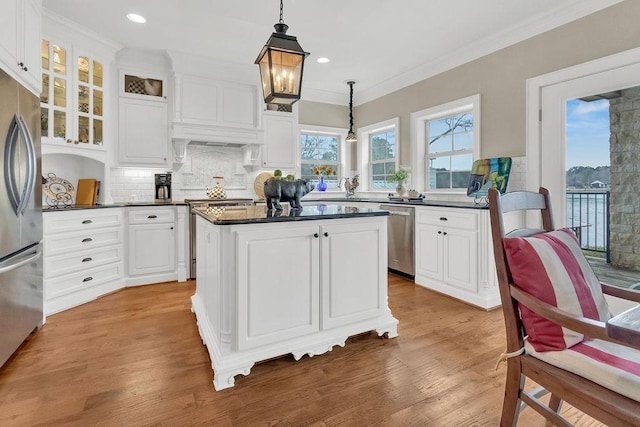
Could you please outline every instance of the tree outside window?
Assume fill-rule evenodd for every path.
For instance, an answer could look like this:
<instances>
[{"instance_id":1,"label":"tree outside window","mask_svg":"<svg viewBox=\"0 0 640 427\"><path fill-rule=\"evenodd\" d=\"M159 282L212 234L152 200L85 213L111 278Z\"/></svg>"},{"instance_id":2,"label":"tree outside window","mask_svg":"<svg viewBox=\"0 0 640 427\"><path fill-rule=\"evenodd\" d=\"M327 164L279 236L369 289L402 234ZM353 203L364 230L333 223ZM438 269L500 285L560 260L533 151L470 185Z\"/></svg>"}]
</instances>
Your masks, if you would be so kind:
<instances>
[{"instance_id":1,"label":"tree outside window","mask_svg":"<svg viewBox=\"0 0 640 427\"><path fill-rule=\"evenodd\" d=\"M427 140L426 170L429 178L429 189L461 189L467 187L470 173L473 162L474 133L474 120L472 111L462 113L428 121L426 126Z\"/></svg>"},{"instance_id":2,"label":"tree outside window","mask_svg":"<svg viewBox=\"0 0 640 427\"><path fill-rule=\"evenodd\" d=\"M318 180L318 176L313 173L314 168L323 165L330 167L337 171L336 175L325 176L324 180L328 188L337 188L338 177L341 176L339 150L340 137L337 135L313 133L306 133L302 132L300 138L301 168L301 176L303 179Z\"/></svg>"},{"instance_id":3,"label":"tree outside window","mask_svg":"<svg viewBox=\"0 0 640 427\"><path fill-rule=\"evenodd\" d=\"M396 133L394 128L370 134L370 145L371 189L395 189L395 183L388 181L388 177L396 170Z\"/></svg>"}]
</instances>

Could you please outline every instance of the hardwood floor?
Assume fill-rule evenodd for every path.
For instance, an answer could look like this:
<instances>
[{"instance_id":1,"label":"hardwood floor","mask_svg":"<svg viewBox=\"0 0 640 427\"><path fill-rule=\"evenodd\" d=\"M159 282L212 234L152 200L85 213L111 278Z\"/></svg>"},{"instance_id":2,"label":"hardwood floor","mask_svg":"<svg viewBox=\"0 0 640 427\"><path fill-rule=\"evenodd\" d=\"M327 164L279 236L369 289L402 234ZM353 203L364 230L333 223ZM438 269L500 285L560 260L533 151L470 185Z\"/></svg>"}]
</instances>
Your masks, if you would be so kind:
<instances>
[{"instance_id":1,"label":"hardwood floor","mask_svg":"<svg viewBox=\"0 0 640 427\"><path fill-rule=\"evenodd\" d=\"M194 292L195 282L171 283L129 288L48 318L46 325L32 337L0 371L0 426L7 426L139 426L155 425L178 426L202 425L211 426L481 426L498 424L502 401L505 364L494 370L495 363L505 346L501 310L486 312L422 288L402 278L389 275L390 307L399 321L399 337L391 340L378 338L374 333L351 337L344 348L337 347L323 355L296 361L291 357L283 357L255 365L248 377L236 377L236 387L218 392L213 390L209 357L198 335L194 316L190 311L190 297ZM524 409L520 419L520 426L543 426L545 421L530 409ZM576 425L599 425L567 406L564 410Z\"/></svg>"}]
</instances>

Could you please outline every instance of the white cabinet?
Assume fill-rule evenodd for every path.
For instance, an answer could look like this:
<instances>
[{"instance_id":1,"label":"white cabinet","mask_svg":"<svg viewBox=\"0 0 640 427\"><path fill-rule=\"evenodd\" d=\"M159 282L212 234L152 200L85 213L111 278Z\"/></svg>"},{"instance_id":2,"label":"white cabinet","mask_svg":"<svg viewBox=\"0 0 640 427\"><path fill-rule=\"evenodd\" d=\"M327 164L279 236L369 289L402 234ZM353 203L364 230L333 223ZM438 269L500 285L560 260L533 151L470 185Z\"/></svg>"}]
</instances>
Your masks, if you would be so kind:
<instances>
[{"instance_id":1,"label":"white cabinet","mask_svg":"<svg viewBox=\"0 0 640 427\"><path fill-rule=\"evenodd\" d=\"M119 144L118 157L121 164L128 165L137 165L149 167L169 167L168 154L169 147L167 115L167 104L162 102L120 97L119 104Z\"/></svg>"},{"instance_id":2,"label":"white cabinet","mask_svg":"<svg viewBox=\"0 0 640 427\"><path fill-rule=\"evenodd\" d=\"M176 232L175 209L172 205L167 207L127 207L127 250L128 256L126 285L140 285L177 280L176 263Z\"/></svg>"},{"instance_id":3,"label":"white cabinet","mask_svg":"<svg viewBox=\"0 0 640 427\"><path fill-rule=\"evenodd\" d=\"M104 145L108 138L108 131L111 119L109 112L110 101L109 68L113 58L100 57L93 54L90 49L77 47L72 44L45 34L41 44L41 66L38 70L42 72L41 115L41 131L43 143L71 148L78 148L105 152L108 148Z\"/></svg>"},{"instance_id":4,"label":"white cabinet","mask_svg":"<svg viewBox=\"0 0 640 427\"><path fill-rule=\"evenodd\" d=\"M197 316L200 334L208 348L214 370L214 385L217 391L234 385L234 375L248 374L255 362L291 352L298 361L304 354L317 355L330 350L335 345L343 345L349 336L373 330L391 337L397 336L397 321L391 314L387 303L386 216L373 217L240 225L215 225L201 217L197 217L198 249L197 293L192 297L193 309Z\"/></svg>"},{"instance_id":5,"label":"white cabinet","mask_svg":"<svg viewBox=\"0 0 640 427\"><path fill-rule=\"evenodd\" d=\"M491 308L499 305L500 301L495 276L495 267L490 256L492 252L488 213L488 210L433 207L416 207L415 246L415 283L439 291L483 308Z\"/></svg>"},{"instance_id":6,"label":"white cabinet","mask_svg":"<svg viewBox=\"0 0 640 427\"><path fill-rule=\"evenodd\" d=\"M257 104L258 97L256 85L225 82L192 75L175 75L174 80L174 100L173 121L178 123L210 126L253 129L257 128L258 123L257 116L258 111Z\"/></svg>"},{"instance_id":7,"label":"white cabinet","mask_svg":"<svg viewBox=\"0 0 640 427\"><path fill-rule=\"evenodd\" d=\"M319 261L320 231L318 225L306 224L279 231L275 236L273 231L261 227L237 232L238 244L238 337L238 350L245 350L313 333L319 331Z\"/></svg>"},{"instance_id":8,"label":"white cabinet","mask_svg":"<svg viewBox=\"0 0 640 427\"><path fill-rule=\"evenodd\" d=\"M281 169L290 170L295 169L299 164L299 141L298 132L297 115L293 113L285 113L273 111L264 111L263 116L264 137L265 142L262 148L262 167L270 169Z\"/></svg>"},{"instance_id":9,"label":"white cabinet","mask_svg":"<svg viewBox=\"0 0 640 427\"><path fill-rule=\"evenodd\" d=\"M41 88L40 63L40 41L42 14L41 0L3 0L0 10L0 61L2 68L6 70L39 97Z\"/></svg>"},{"instance_id":10,"label":"white cabinet","mask_svg":"<svg viewBox=\"0 0 640 427\"><path fill-rule=\"evenodd\" d=\"M44 286L45 292L44 313L48 315L88 302L104 294L115 291L123 286L124 233L122 208L104 208L67 211L47 211L43 214L44 234Z\"/></svg>"}]
</instances>

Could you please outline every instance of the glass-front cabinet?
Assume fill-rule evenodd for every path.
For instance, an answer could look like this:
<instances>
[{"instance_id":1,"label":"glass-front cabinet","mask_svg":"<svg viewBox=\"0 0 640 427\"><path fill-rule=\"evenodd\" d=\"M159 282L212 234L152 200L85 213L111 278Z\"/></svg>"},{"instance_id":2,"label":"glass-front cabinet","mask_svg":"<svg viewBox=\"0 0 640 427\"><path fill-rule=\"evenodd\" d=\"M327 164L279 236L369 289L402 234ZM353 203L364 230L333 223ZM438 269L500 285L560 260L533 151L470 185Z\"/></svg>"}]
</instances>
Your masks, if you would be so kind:
<instances>
[{"instance_id":1,"label":"glass-front cabinet","mask_svg":"<svg viewBox=\"0 0 640 427\"><path fill-rule=\"evenodd\" d=\"M70 48L48 40L42 40L41 47L42 82L41 105L41 124L43 141L56 143L83 144L98 146L103 145L104 114L105 98L104 76L105 72L103 63L87 55L79 54L74 54Z\"/></svg>"}]
</instances>

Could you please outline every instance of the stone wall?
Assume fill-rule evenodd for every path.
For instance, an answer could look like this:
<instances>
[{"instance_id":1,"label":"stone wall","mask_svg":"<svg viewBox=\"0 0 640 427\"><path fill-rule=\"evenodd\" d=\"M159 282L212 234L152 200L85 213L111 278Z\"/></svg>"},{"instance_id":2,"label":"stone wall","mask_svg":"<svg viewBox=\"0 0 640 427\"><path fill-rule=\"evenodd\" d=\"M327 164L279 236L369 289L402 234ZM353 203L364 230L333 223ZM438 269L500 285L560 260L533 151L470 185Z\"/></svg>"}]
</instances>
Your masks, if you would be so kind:
<instances>
[{"instance_id":1,"label":"stone wall","mask_svg":"<svg viewBox=\"0 0 640 427\"><path fill-rule=\"evenodd\" d=\"M610 139L611 161L610 202L611 262L613 266L640 271L640 86L628 89L622 90L622 97L610 100Z\"/></svg>"}]
</instances>

